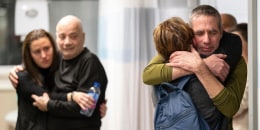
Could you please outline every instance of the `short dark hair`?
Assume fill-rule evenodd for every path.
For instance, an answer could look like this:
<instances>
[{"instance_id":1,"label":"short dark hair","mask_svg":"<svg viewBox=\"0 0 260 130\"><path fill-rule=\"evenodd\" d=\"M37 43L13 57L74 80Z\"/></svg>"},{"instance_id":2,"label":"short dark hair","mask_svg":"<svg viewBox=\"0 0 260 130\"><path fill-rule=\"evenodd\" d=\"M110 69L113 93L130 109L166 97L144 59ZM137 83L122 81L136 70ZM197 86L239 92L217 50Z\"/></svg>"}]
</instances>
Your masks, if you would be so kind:
<instances>
[{"instance_id":1,"label":"short dark hair","mask_svg":"<svg viewBox=\"0 0 260 130\"><path fill-rule=\"evenodd\" d=\"M222 25L221 18L220 14L217 9L209 5L200 5L198 6L192 10L192 12L190 18L190 25L192 28L192 23L194 18L202 15L208 16L212 16L217 18L218 19L217 23L218 21L218 25L220 30L222 29Z\"/></svg>"}]
</instances>

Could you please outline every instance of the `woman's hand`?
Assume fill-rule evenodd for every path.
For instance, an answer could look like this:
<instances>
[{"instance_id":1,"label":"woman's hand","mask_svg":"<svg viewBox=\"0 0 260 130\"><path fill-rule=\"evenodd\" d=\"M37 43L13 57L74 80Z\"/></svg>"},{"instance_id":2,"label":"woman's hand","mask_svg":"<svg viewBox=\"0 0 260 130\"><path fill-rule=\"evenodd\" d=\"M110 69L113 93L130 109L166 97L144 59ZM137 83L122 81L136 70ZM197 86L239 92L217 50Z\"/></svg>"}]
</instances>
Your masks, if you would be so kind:
<instances>
[{"instance_id":1,"label":"woman's hand","mask_svg":"<svg viewBox=\"0 0 260 130\"><path fill-rule=\"evenodd\" d=\"M48 111L47 106L47 104L50 99L47 93L45 93L41 96L38 96L34 94L33 93L32 97L35 101L34 103L33 101L33 106L37 107L39 110L44 111Z\"/></svg>"}]
</instances>

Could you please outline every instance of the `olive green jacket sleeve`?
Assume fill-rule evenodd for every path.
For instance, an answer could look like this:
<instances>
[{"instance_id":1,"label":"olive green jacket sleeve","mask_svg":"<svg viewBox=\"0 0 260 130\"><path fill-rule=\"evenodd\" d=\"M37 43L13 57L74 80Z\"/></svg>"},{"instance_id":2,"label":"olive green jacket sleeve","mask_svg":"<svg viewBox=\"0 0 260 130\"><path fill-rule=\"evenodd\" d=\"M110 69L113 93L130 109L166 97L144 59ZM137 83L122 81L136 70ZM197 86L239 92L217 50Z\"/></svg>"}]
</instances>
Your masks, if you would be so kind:
<instances>
[{"instance_id":1,"label":"olive green jacket sleeve","mask_svg":"<svg viewBox=\"0 0 260 130\"><path fill-rule=\"evenodd\" d=\"M234 70L229 75L225 83L225 87L217 96L212 99L217 108L221 111L222 114L231 119L238 110L243 96L247 79L247 66L245 61L242 57L241 59Z\"/></svg>"},{"instance_id":2,"label":"olive green jacket sleeve","mask_svg":"<svg viewBox=\"0 0 260 130\"><path fill-rule=\"evenodd\" d=\"M162 82L168 82L172 81L172 68L165 65L164 58L159 55L156 55L156 56L152 58L148 65L144 68L142 78L143 76L143 82L148 85L156 85L161 83Z\"/></svg>"}]
</instances>

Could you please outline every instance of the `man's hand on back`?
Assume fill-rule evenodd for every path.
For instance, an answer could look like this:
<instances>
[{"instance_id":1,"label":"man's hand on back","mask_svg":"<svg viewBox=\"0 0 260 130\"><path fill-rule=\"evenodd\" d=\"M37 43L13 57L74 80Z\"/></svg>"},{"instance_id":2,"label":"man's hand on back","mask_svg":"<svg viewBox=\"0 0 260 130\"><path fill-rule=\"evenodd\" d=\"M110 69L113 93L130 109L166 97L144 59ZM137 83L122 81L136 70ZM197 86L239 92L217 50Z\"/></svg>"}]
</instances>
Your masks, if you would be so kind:
<instances>
[{"instance_id":1,"label":"man's hand on back","mask_svg":"<svg viewBox=\"0 0 260 130\"><path fill-rule=\"evenodd\" d=\"M18 82L18 77L16 73L25 69L23 67L22 65L18 65L14 67L13 67L10 72L8 78L9 76L9 79L15 89L16 89Z\"/></svg>"},{"instance_id":2,"label":"man's hand on back","mask_svg":"<svg viewBox=\"0 0 260 130\"><path fill-rule=\"evenodd\" d=\"M228 74L230 69L229 65L225 62L226 55L222 54L212 54L212 55L204 59L205 64L206 64L211 72L223 82L224 82Z\"/></svg>"}]
</instances>

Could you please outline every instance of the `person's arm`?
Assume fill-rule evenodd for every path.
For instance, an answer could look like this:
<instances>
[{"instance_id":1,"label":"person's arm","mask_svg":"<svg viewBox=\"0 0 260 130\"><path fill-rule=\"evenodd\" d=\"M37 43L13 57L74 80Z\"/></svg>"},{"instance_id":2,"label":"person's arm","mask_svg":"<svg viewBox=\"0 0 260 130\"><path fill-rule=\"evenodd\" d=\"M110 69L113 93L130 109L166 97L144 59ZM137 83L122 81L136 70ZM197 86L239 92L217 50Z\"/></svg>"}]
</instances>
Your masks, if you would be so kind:
<instances>
[{"instance_id":1,"label":"person's arm","mask_svg":"<svg viewBox=\"0 0 260 130\"><path fill-rule=\"evenodd\" d=\"M21 97L25 98L27 101L31 102L31 104L35 103L35 100L30 96L33 95L42 96L43 94L44 93L48 91L44 89L44 87L38 85L34 82L29 74L25 71L22 71L17 73L18 79L18 84L16 90L19 97L17 98ZM75 107L69 107L67 108L63 108L66 109L70 109L70 111L74 110L73 108ZM46 94L44 95L48 97L48 95ZM44 100L39 100L42 101L46 101ZM76 112L79 113L79 111ZM76 106L78 105L73 105ZM43 106L42 108L44 108Z\"/></svg>"},{"instance_id":2,"label":"person's arm","mask_svg":"<svg viewBox=\"0 0 260 130\"><path fill-rule=\"evenodd\" d=\"M29 72L23 71L22 72L18 72L17 75L19 78L18 77L18 82L19 82L17 86L19 86L16 89L18 95L21 96L27 100L31 102L33 102L33 99L31 98L31 94L35 94L39 96L40 96L45 92L47 92L44 88L36 84L28 73Z\"/></svg>"},{"instance_id":3,"label":"person's arm","mask_svg":"<svg viewBox=\"0 0 260 130\"><path fill-rule=\"evenodd\" d=\"M208 68L207 66L196 50L192 47L191 50L192 50L191 52L183 51L178 51L174 52L171 56L171 62L170 62L173 67L177 67L194 73L200 81L204 87L208 94L210 98L214 98L224 87L220 81L214 76Z\"/></svg>"},{"instance_id":4,"label":"person's arm","mask_svg":"<svg viewBox=\"0 0 260 130\"><path fill-rule=\"evenodd\" d=\"M182 69L176 68L171 67L167 66L164 60L160 55L156 55L156 56L152 58L152 59L149 63L145 68L143 71L142 78L143 76L143 81L145 84L152 85L156 85L161 83L162 82L169 82L180 77L190 74L190 73Z\"/></svg>"},{"instance_id":5,"label":"person's arm","mask_svg":"<svg viewBox=\"0 0 260 130\"><path fill-rule=\"evenodd\" d=\"M14 88L17 89L17 87L20 94L21 93L28 95L26 97L31 99L31 94L35 94L39 96L39 93L36 92L39 92L34 90L42 89L43 88L35 84L31 78L29 78L29 75L26 71L26 75L25 77L24 67L21 65L16 65L18 66L14 66L11 70L8 77L9 77L9 79ZM51 95L49 96L53 99L57 99L67 101L67 97L70 96L66 94L68 93L60 93L53 96ZM32 90L30 86L31 85L33 88L33 86L38 86L38 88L36 88L34 87ZM18 85L20 81L21 83L22 81L21 85ZM20 73L20 75L19 77L17 73ZM22 88L18 88L18 87L19 86L23 87ZM41 96L44 93L40 93ZM30 84L30 85L25 85L26 84ZM28 94L29 92L29 96Z\"/></svg>"},{"instance_id":6,"label":"person's arm","mask_svg":"<svg viewBox=\"0 0 260 130\"><path fill-rule=\"evenodd\" d=\"M77 84L77 90L75 91L83 92L87 92L89 88L93 85L94 82L98 82L102 85L100 86L101 92L101 94L97 103L97 108L94 113L94 114L98 114L99 110L98 112L101 103L105 102L105 94L107 82L107 79L105 71L101 63L96 56L91 54L86 56L87 58L80 59L80 63L78 63L79 66L77 75L75 81L75 82L79 82ZM48 112L54 114L58 116L73 116L77 117L83 115L79 115L80 109L79 105L74 102L63 102L56 100L50 100L47 106ZM93 98L92 100L87 100L93 102Z\"/></svg>"},{"instance_id":7,"label":"person's arm","mask_svg":"<svg viewBox=\"0 0 260 130\"><path fill-rule=\"evenodd\" d=\"M84 116L80 114L80 110L81 108L76 104L78 103L72 102L67 102L56 100L51 100L47 101L48 104L46 108L40 109L43 111L48 111L48 108L57 107L60 109L53 109L49 112L53 115L65 117L82 117ZM106 115L107 109L107 107L106 102L102 102L98 108L96 108L100 113L101 118L102 118ZM39 107L44 107L44 105L39 105ZM54 105L55 106L50 106L50 105Z\"/></svg>"},{"instance_id":8,"label":"person's arm","mask_svg":"<svg viewBox=\"0 0 260 130\"><path fill-rule=\"evenodd\" d=\"M225 87L217 96L212 99L214 103L221 112L222 113L227 117L232 118L237 111L238 111L243 95L245 88L247 77L247 66L245 60L242 58L241 58L238 64L235 68L234 71L231 72L227 79L225 83Z\"/></svg>"},{"instance_id":9,"label":"person's arm","mask_svg":"<svg viewBox=\"0 0 260 130\"><path fill-rule=\"evenodd\" d=\"M220 41L219 48L213 53L217 54L220 53L228 55L226 56L228 57L224 59L230 67L230 70L233 71L236 66L240 60L240 59L242 55L242 42L239 36L228 32L223 31L223 36Z\"/></svg>"},{"instance_id":10,"label":"person's arm","mask_svg":"<svg viewBox=\"0 0 260 130\"><path fill-rule=\"evenodd\" d=\"M84 92L72 91L74 92L70 92L68 95L68 99L69 101L73 101L77 103L80 107L80 108L85 110L86 109L90 107L94 104L94 101L91 96L90 98L89 95ZM100 110L101 117L104 117L106 115L107 105L106 107L107 100L105 100L100 106L99 110ZM93 102L90 102L90 105L88 100L93 100Z\"/></svg>"},{"instance_id":11,"label":"person's arm","mask_svg":"<svg viewBox=\"0 0 260 130\"><path fill-rule=\"evenodd\" d=\"M49 108L53 107L57 107L60 109L53 109L50 113L53 115L67 117L82 117L82 115L79 115L79 107L75 102L71 101L67 102L65 101L55 100L51 100L47 94L45 93L44 92L43 96L38 96L33 94L32 97L34 100L33 105L39 109L39 110L44 111L48 111L48 106ZM99 108L101 118L102 116L103 118L106 114L107 109L106 102L105 102L101 104ZM64 116L63 113L66 113Z\"/></svg>"},{"instance_id":12,"label":"person's arm","mask_svg":"<svg viewBox=\"0 0 260 130\"><path fill-rule=\"evenodd\" d=\"M214 103L221 112L223 114L227 117L232 118L232 117L237 111L239 109L240 103L242 99L245 87L247 76L247 69L246 64L243 58L242 57L240 61L233 72L232 71L230 75L225 83L225 88L216 78L209 70L203 61L199 58L198 54L195 55L194 53L198 53L193 49L192 48L192 52L175 52L173 56L174 61L172 62L174 67L179 67L184 69L190 71L194 72L195 74L201 82L209 95L212 99Z\"/></svg>"},{"instance_id":13,"label":"person's arm","mask_svg":"<svg viewBox=\"0 0 260 130\"><path fill-rule=\"evenodd\" d=\"M162 82L169 82L171 81L179 78L186 75L192 74L191 72L178 68L172 66L171 63L166 64L164 60L160 55L156 55L156 56L152 58L152 59L146 67L144 68L142 76L143 78L143 82L148 85L156 85L161 83ZM215 54L203 59L206 64L209 68L214 74L214 75L219 76L224 80L228 74L229 70L229 66L227 65L223 59L225 56L221 54Z\"/></svg>"},{"instance_id":14,"label":"person's arm","mask_svg":"<svg viewBox=\"0 0 260 130\"><path fill-rule=\"evenodd\" d=\"M79 112L80 109L78 105L74 102L69 102L65 101L57 100L50 99L48 95L47 94L43 94L43 96L38 96L34 94L33 93L31 97L34 99L33 105L39 109L39 110L44 111L49 111L50 114L65 117L79 117L81 116ZM55 106L53 107L57 107L60 109L54 109L50 111L48 110L49 106L50 104L51 106L49 107ZM63 113L67 113L66 114L62 115Z\"/></svg>"},{"instance_id":15,"label":"person's arm","mask_svg":"<svg viewBox=\"0 0 260 130\"><path fill-rule=\"evenodd\" d=\"M203 59L203 60L209 69L217 78L223 82L225 81L229 73L230 67L225 61L224 58L225 60L226 55L222 54L213 54L209 56L208 57Z\"/></svg>"},{"instance_id":16,"label":"person's arm","mask_svg":"<svg viewBox=\"0 0 260 130\"><path fill-rule=\"evenodd\" d=\"M242 43L239 37L240 36L235 35L231 33L223 32L223 36L220 41L219 47L215 50L214 54L204 60L204 61L212 72L213 72L215 76L216 76L223 82L225 81L227 76L229 73L229 71L233 71L240 59L242 55ZM224 60L226 65L223 67L219 65L223 65L225 64L216 64L222 62L218 62L218 60ZM215 55L218 56L219 58L209 58ZM222 55L225 54L225 56ZM215 62L217 61L217 63ZM225 70L222 70L223 69Z\"/></svg>"},{"instance_id":17,"label":"person's arm","mask_svg":"<svg viewBox=\"0 0 260 130\"><path fill-rule=\"evenodd\" d=\"M247 82L244 93L240 106L239 110L238 111L234 116L233 119L236 118L240 118L238 117L242 115L246 112L248 112L248 82Z\"/></svg>"}]
</instances>

